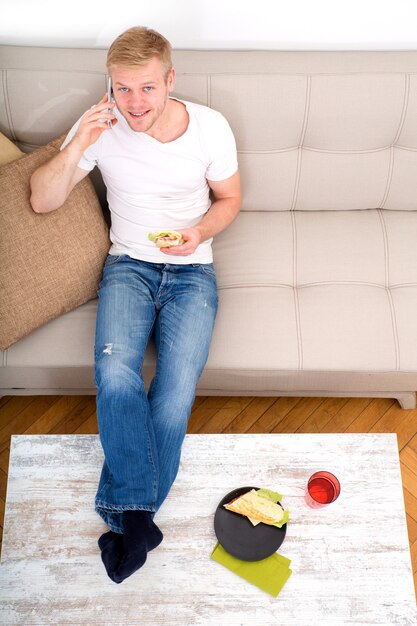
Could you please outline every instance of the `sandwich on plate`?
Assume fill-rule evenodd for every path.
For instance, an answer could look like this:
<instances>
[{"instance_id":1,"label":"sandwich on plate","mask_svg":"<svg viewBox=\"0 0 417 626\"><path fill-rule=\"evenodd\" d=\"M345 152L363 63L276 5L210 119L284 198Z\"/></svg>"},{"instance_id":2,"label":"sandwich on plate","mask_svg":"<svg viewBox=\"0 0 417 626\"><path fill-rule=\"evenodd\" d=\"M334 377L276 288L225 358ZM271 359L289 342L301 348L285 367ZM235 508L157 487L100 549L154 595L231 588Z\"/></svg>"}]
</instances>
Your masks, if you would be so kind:
<instances>
[{"instance_id":1,"label":"sandwich on plate","mask_svg":"<svg viewBox=\"0 0 417 626\"><path fill-rule=\"evenodd\" d=\"M255 526L260 523L276 526L280 528L289 521L289 512L284 510L278 501L281 497L280 494L264 489L258 490L252 489L229 503L224 505L226 509L231 511L248 517L252 524Z\"/></svg>"}]
</instances>

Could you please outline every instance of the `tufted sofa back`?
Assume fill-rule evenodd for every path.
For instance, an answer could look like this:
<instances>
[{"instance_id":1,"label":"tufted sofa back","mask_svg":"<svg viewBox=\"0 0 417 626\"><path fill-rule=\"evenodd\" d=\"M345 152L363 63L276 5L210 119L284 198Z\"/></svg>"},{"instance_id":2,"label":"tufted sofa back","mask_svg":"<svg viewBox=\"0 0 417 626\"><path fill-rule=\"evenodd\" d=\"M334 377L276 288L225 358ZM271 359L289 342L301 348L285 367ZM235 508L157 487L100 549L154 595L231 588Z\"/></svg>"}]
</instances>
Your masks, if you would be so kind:
<instances>
[{"instance_id":1,"label":"tufted sofa back","mask_svg":"<svg viewBox=\"0 0 417 626\"><path fill-rule=\"evenodd\" d=\"M237 140L244 195L244 210L255 211L383 209L417 210L417 51L384 52L174 51L177 79L174 95L210 106L222 112L230 122ZM17 142L23 150L30 151L62 133L88 108L103 96L106 87L105 50L31 48L1 46L0 51L0 131Z\"/></svg>"}]
</instances>

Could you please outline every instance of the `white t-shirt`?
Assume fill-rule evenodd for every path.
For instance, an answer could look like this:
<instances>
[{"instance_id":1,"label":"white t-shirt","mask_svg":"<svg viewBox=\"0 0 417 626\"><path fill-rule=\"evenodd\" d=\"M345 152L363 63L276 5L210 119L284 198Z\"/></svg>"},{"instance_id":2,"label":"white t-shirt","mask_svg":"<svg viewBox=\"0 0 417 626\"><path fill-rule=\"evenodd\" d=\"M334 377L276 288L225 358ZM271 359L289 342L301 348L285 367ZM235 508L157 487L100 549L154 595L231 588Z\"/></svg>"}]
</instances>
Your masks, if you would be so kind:
<instances>
[{"instance_id":1,"label":"white t-shirt","mask_svg":"<svg viewBox=\"0 0 417 626\"><path fill-rule=\"evenodd\" d=\"M211 205L207 180L220 181L231 177L238 170L235 139L228 123L219 112L204 106L180 100L186 107L189 117L189 124L185 133L174 141L162 143L145 133L133 131L116 107L112 110L119 122L111 129L104 131L98 140L86 150L78 165L82 169L91 170L98 165L107 189L107 199L111 213L110 254L119 255L125 254L140 260L163 263L167 262L167 258L148 237L148 233L164 230L176 230L194 226L200 221ZM171 255L168 262L182 264L212 262L211 238L201 243L193 254L186 257ZM79 125L79 119L69 133L61 148L65 147L75 133Z\"/></svg>"}]
</instances>

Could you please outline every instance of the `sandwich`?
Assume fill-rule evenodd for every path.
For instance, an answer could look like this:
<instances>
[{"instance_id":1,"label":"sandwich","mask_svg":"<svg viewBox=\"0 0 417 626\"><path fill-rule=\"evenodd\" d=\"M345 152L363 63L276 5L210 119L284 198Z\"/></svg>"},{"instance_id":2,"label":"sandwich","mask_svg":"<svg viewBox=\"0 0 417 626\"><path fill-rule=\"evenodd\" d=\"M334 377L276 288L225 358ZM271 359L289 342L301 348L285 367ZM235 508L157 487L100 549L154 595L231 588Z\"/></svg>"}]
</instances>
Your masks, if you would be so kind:
<instances>
[{"instance_id":1,"label":"sandwich","mask_svg":"<svg viewBox=\"0 0 417 626\"><path fill-rule=\"evenodd\" d=\"M272 499L270 494L274 493L267 490L258 490L252 489L241 496L224 505L226 509L231 511L248 517L251 522L254 526L261 522L270 525L281 527L289 520L289 513L282 508L275 498Z\"/></svg>"},{"instance_id":2,"label":"sandwich","mask_svg":"<svg viewBox=\"0 0 417 626\"><path fill-rule=\"evenodd\" d=\"M184 244L184 240L180 232L175 231L160 231L156 233L148 233L148 239L156 244L159 248L166 247L176 246Z\"/></svg>"}]
</instances>

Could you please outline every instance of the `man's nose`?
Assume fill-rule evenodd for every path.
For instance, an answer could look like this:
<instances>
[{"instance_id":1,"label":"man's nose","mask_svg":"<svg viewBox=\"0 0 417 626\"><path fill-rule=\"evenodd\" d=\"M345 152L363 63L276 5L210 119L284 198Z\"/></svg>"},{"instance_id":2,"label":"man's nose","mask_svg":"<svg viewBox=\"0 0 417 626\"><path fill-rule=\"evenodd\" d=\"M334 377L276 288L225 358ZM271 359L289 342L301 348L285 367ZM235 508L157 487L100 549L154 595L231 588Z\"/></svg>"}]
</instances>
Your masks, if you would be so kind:
<instances>
[{"instance_id":1,"label":"man's nose","mask_svg":"<svg viewBox=\"0 0 417 626\"><path fill-rule=\"evenodd\" d=\"M145 96L143 93L139 92L132 92L130 93L129 104L130 106L138 108L144 105L145 101Z\"/></svg>"}]
</instances>

